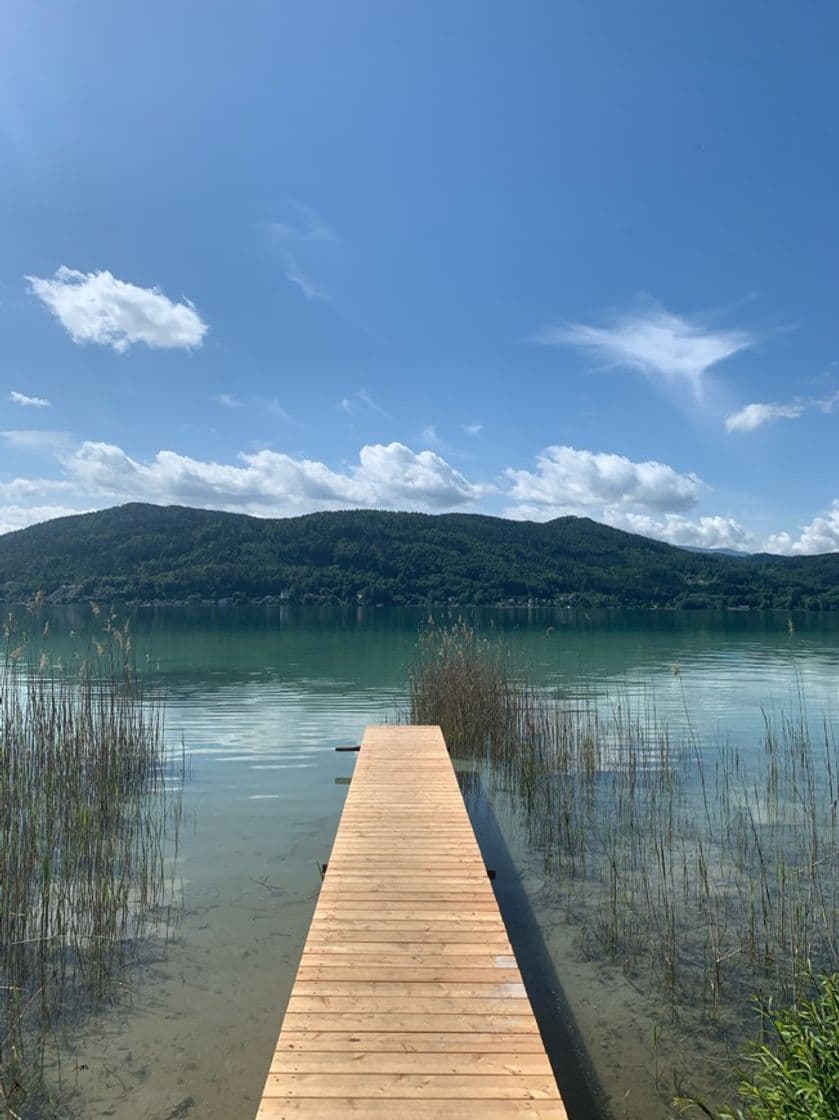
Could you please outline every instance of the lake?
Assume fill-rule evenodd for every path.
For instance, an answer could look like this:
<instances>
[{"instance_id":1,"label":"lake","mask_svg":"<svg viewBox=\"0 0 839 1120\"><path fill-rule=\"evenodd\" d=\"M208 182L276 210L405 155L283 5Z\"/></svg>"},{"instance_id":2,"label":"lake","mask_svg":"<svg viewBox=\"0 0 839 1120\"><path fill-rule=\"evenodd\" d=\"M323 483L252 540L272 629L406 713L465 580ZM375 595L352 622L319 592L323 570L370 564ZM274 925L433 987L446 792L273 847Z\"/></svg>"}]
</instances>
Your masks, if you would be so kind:
<instances>
[{"instance_id":1,"label":"lake","mask_svg":"<svg viewBox=\"0 0 839 1120\"><path fill-rule=\"evenodd\" d=\"M144 963L132 998L104 1011L80 1029L63 1061L63 1080L78 1117L249 1119L255 1111L320 884L319 865L327 859L356 755L334 752L337 745L358 742L366 724L395 720L407 710L406 678L425 611L158 607L131 612L137 646L166 695L166 735L175 750L182 739L188 759L176 879L183 910L172 944ZM835 720L839 695L839 615L739 612L499 611L461 612L483 633L502 637L536 682L570 708L626 703L667 723L675 737L687 731L706 746L726 741L759 763L765 712L799 711L804 697L808 718ZM573 1117L604 1115L636 1120L668 1116L674 1065L685 1064L713 1084L721 1057L689 1021L665 1022L655 998L626 979L620 967L591 957L544 890L544 870L504 792L471 783L465 774L468 802L489 861L499 871L496 888L539 1013L545 1016L548 1044L559 1048ZM88 608L53 608L50 612L54 634L83 633L93 625Z\"/></svg>"}]
</instances>

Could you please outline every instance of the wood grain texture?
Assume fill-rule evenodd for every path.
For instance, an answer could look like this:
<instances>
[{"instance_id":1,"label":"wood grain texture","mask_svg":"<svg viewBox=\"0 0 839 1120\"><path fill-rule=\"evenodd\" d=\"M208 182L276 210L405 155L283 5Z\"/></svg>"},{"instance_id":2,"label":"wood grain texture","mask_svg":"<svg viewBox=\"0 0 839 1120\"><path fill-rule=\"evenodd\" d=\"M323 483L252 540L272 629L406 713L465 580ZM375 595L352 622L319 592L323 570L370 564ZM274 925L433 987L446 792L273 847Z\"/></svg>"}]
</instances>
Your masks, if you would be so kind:
<instances>
[{"instance_id":1,"label":"wood grain texture","mask_svg":"<svg viewBox=\"0 0 839 1120\"><path fill-rule=\"evenodd\" d=\"M318 902L263 1091L257 1120L337 1120L342 1117L411 1120L516 1120L568 1120L440 730L435 727L369 727L365 733Z\"/></svg>"}]
</instances>

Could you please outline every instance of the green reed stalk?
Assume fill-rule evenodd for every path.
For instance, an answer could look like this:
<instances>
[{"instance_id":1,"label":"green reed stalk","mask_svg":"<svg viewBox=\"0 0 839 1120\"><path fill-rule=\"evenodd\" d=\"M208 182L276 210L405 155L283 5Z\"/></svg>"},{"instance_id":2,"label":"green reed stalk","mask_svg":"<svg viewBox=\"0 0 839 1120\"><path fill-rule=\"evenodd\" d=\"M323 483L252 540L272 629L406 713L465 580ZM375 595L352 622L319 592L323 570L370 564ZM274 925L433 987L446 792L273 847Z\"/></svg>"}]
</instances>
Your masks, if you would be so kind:
<instances>
[{"instance_id":1,"label":"green reed stalk","mask_svg":"<svg viewBox=\"0 0 839 1120\"><path fill-rule=\"evenodd\" d=\"M101 620L101 634L67 666L49 656L48 624L40 621L38 604L33 604L26 619L37 640L25 634L14 615L5 620L6 652L0 663L0 1038L0 1102L11 1117L44 1117L50 1109L43 1079L51 1040L59 1026L116 991L140 938L165 931L167 918L164 862L178 822L177 801L168 788L161 698L147 692L134 668L131 635L112 615Z\"/></svg>"},{"instance_id":2,"label":"green reed stalk","mask_svg":"<svg viewBox=\"0 0 839 1120\"><path fill-rule=\"evenodd\" d=\"M726 744L704 744L690 724L686 743L675 747L651 710L636 716L623 698L599 709L568 710L528 684L499 643L487 641L462 624L450 629L426 628L410 678L411 722L440 723L453 754L472 759L517 800L532 848L544 861L546 881L560 912L577 925L583 950L617 961L637 985L641 981L665 995L674 1017L700 1008L709 1023L727 1023L729 1033L747 1029L741 1008L755 989L790 1002L806 992L813 969L830 973L839 967L839 780L839 746L830 724L813 740L802 700L800 719L774 721L765 713L764 756L759 767Z\"/></svg>"}]
</instances>

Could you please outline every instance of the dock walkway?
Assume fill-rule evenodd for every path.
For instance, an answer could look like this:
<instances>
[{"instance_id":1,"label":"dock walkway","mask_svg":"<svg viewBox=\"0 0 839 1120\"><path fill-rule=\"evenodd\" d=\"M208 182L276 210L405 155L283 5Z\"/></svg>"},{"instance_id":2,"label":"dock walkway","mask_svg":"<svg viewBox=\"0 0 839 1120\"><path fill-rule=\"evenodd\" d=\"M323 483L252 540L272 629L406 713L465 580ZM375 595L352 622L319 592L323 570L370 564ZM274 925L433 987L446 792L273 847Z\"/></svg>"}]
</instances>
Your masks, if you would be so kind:
<instances>
[{"instance_id":1,"label":"dock walkway","mask_svg":"<svg viewBox=\"0 0 839 1120\"><path fill-rule=\"evenodd\" d=\"M366 731L256 1120L385 1120L513 1120L521 1117L566 1120L566 1114L439 727L381 726Z\"/></svg>"}]
</instances>

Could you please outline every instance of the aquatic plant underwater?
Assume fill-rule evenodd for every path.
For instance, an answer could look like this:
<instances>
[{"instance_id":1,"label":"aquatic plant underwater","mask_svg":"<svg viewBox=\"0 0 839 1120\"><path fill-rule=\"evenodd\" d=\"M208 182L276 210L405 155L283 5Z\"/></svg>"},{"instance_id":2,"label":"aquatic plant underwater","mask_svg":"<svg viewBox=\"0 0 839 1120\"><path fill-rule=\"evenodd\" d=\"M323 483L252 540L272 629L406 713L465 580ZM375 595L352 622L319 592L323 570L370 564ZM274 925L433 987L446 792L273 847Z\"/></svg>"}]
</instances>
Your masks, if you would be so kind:
<instances>
[{"instance_id":1,"label":"aquatic plant underwater","mask_svg":"<svg viewBox=\"0 0 839 1120\"><path fill-rule=\"evenodd\" d=\"M453 755L480 765L487 784L512 796L524 823L531 848L543 861L545 886L553 909L576 928L580 953L617 963L641 994L655 993L674 1022L690 1016L726 1039L730 1049L755 1029L749 1006L754 993L793 1016L839 966L839 748L835 727L826 719L814 730L802 700L797 718L766 719L761 751L747 753L723 741L707 743L691 730L674 743L651 707L636 713L625 696L570 711L559 699L533 687L499 642L478 636L467 624L442 629L431 624L423 631L410 676L410 722L440 723ZM744 1118L775 1120L796 1113L762 1111L741 1087Z\"/></svg>"},{"instance_id":2,"label":"aquatic plant underwater","mask_svg":"<svg viewBox=\"0 0 839 1120\"><path fill-rule=\"evenodd\" d=\"M62 1032L103 1001L120 998L128 992L132 965L143 942L168 939L176 917L172 867L177 847L183 757L169 758L163 742L163 703L137 671L130 630L111 614L97 619L98 633L83 643L56 653L38 603L33 603L21 622L12 614L5 621L5 654L0 662L0 1094L0 1107L10 1118L44 1117L59 1105L53 1094Z\"/></svg>"}]
</instances>

